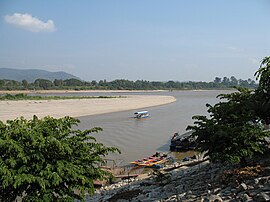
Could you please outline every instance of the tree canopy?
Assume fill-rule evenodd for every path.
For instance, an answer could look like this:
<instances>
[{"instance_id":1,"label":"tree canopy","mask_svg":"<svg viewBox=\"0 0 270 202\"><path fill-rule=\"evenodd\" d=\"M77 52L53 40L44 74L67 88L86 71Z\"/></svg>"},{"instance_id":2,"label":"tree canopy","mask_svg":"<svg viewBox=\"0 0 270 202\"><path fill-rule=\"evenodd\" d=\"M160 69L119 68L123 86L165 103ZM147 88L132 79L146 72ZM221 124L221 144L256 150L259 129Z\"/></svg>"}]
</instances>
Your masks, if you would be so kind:
<instances>
[{"instance_id":1,"label":"tree canopy","mask_svg":"<svg viewBox=\"0 0 270 202\"><path fill-rule=\"evenodd\" d=\"M195 121L193 126L188 126L187 130L194 130L193 135L197 137L198 149L206 153L210 158L214 162L218 161L223 162L239 162L245 166L247 157L251 157L258 152L262 153L264 150L265 137L269 136L269 132L266 131L263 124L269 125L270 109L270 68L269 57L267 57L263 60L259 69L256 73L260 85L255 90L251 90L244 88L235 88L239 91L229 94L222 94L217 97L221 98L220 102L214 105L207 104L209 116L194 116Z\"/></svg>"},{"instance_id":2,"label":"tree canopy","mask_svg":"<svg viewBox=\"0 0 270 202\"><path fill-rule=\"evenodd\" d=\"M258 114L258 116L260 116L264 123L268 125L270 124L270 57L265 57L262 61L260 67L256 73L255 74L256 77L259 81L259 85L257 89L255 90L256 96L255 102L256 101L257 102L257 106L256 110Z\"/></svg>"},{"instance_id":3,"label":"tree canopy","mask_svg":"<svg viewBox=\"0 0 270 202\"><path fill-rule=\"evenodd\" d=\"M102 158L112 152L120 152L117 148L104 146L102 143L97 143L94 137L88 134L101 131L102 129L98 127L83 131L77 129L73 131L72 127L78 124L79 120L69 117L57 119L51 117L47 117L39 120L35 115L32 120L27 120L23 118L13 120L9 120L6 124L0 121L0 201L14 201L16 197L20 197L25 201L74 201L75 198L79 199L83 199L85 193L93 194L94 190L93 183L95 179L105 179L111 174L99 168L100 163L104 162ZM74 194L76 189L81 194Z\"/></svg>"}]
</instances>

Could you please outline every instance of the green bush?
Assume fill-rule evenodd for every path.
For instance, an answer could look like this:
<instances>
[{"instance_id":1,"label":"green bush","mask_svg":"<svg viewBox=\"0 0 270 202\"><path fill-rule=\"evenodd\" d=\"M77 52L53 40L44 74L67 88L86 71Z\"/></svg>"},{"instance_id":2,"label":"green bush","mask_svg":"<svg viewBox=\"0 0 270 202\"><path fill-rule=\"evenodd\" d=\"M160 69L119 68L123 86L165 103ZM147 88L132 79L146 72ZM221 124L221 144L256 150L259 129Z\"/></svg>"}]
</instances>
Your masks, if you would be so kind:
<instances>
[{"instance_id":1,"label":"green bush","mask_svg":"<svg viewBox=\"0 0 270 202\"><path fill-rule=\"evenodd\" d=\"M39 120L35 115L32 120L27 120L23 118L13 120L9 120L6 124L0 121L0 201L14 201L17 197L21 197L23 201L74 201L75 198L79 199L83 199L85 193L94 194L93 182L97 179L105 179L110 177L111 174L99 168L100 163L104 162L102 158L111 152L120 152L117 148L104 146L102 143L97 143L95 139L88 134L103 130L100 128L94 128L84 131L78 130L73 130L72 126L77 125L80 121L70 117L66 117L58 119L47 117ZM79 195L74 193L75 190L80 191Z\"/></svg>"}]
</instances>

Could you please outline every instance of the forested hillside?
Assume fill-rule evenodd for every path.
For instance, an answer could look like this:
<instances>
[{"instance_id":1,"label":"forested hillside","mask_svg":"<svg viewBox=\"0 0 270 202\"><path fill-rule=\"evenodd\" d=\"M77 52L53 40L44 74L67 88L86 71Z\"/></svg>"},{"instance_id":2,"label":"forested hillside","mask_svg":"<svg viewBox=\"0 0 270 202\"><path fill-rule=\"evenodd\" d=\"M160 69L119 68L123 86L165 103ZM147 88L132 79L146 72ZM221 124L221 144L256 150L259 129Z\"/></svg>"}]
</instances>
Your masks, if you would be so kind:
<instances>
[{"instance_id":1,"label":"forested hillside","mask_svg":"<svg viewBox=\"0 0 270 202\"><path fill-rule=\"evenodd\" d=\"M46 79L52 81L56 79L61 79L63 80L72 78L79 79L79 78L71 74L61 71L57 72L53 72L37 69L20 69L4 68L0 68L0 79L5 79L19 81L25 80L28 82L33 82L37 79L41 79L39 78Z\"/></svg>"}]
</instances>

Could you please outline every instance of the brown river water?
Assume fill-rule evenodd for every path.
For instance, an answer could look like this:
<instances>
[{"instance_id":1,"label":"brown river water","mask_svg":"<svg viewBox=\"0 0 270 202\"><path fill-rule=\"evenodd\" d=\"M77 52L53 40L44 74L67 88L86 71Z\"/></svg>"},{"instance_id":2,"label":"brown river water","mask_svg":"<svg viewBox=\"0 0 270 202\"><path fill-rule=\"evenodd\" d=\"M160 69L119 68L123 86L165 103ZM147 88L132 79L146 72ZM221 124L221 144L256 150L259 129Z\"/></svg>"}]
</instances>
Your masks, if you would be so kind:
<instances>
[{"instance_id":1,"label":"brown river water","mask_svg":"<svg viewBox=\"0 0 270 202\"><path fill-rule=\"evenodd\" d=\"M100 127L104 130L97 134L91 134L96 138L98 142L102 142L104 145L117 147L123 152L119 155L109 155L108 158L112 158L122 165L128 164L131 161L152 155L157 151L168 153L169 151L170 140L174 132L186 133L185 132L186 127L193 124L192 116L197 115L207 115L206 103L214 104L220 101L215 97L222 93L230 93L233 91L224 91L211 90L207 91L175 91L169 92L165 91L161 92L129 93L82 93L83 96L103 95L112 96L136 94L143 95L169 95L174 96L177 100L176 102L165 105L140 109L141 110L148 110L150 114L150 118L138 119L133 118L134 112L140 110L134 110L98 115L79 117L80 123L78 127L82 130L88 129L94 127Z\"/></svg>"}]
</instances>

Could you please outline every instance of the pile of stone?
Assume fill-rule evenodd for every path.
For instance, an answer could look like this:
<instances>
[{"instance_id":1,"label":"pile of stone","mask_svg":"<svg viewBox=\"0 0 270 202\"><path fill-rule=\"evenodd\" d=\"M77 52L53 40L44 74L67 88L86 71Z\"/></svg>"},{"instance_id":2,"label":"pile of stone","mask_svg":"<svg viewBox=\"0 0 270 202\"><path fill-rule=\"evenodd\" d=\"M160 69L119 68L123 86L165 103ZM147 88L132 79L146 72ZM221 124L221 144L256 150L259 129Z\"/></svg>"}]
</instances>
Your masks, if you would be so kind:
<instances>
[{"instance_id":1,"label":"pile of stone","mask_svg":"<svg viewBox=\"0 0 270 202\"><path fill-rule=\"evenodd\" d=\"M134 179L124 180L112 185L106 186L96 191L94 196L86 198L86 201L106 201L110 202L123 201L186 201L193 201L270 201L270 167L262 166L259 172L252 176L244 179L224 179L224 173L228 170L232 170L234 167L227 167L220 164L212 164L207 161L204 161L196 164L196 161L185 165L177 163L170 165L170 167L166 167L162 170L156 170L144 179Z\"/></svg>"}]
</instances>

